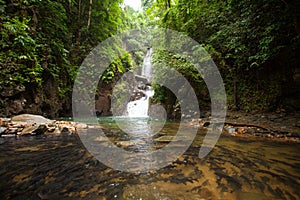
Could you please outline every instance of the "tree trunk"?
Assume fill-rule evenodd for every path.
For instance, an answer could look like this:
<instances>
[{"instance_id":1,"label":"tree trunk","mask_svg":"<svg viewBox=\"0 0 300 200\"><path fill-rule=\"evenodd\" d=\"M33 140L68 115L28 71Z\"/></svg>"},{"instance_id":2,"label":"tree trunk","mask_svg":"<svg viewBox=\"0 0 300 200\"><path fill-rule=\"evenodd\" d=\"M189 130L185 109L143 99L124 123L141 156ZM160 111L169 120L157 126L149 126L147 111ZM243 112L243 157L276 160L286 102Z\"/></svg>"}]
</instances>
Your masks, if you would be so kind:
<instances>
[{"instance_id":1,"label":"tree trunk","mask_svg":"<svg viewBox=\"0 0 300 200\"><path fill-rule=\"evenodd\" d=\"M89 29L91 22L91 16L92 10L93 0L90 0L89 10L88 17L87 29Z\"/></svg>"}]
</instances>

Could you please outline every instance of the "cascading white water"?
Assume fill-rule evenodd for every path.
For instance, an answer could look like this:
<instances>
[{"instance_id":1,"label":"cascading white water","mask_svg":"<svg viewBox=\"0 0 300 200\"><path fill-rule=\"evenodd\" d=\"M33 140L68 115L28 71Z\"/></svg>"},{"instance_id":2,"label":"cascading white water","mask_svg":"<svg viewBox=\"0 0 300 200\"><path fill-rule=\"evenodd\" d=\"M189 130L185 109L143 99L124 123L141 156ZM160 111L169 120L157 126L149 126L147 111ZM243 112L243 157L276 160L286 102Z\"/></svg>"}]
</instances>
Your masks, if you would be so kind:
<instances>
[{"instance_id":1,"label":"cascading white water","mask_svg":"<svg viewBox=\"0 0 300 200\"><path fill-rule=\"evenodd\" d=\"M151 58L152 52L152 48L149 48L145 57L143 61L143 65L141 75L142 76L146 78L147 78L148 81L151 82L152 76L153 75L152 70Z\"/></svg>"},{"instance_id":2,"label":"cascading white water","mask_svg":"<svg viewBox=\"0 0 300 200\"><path fill-rule=\"evenodd\" d=\"M129 102L127 105L127 112L129 117L148 117L149 99L151 97L154 95L154 91L150 88L144 92L146 96L141 98L141 99L134 101Z\"/></svg>"},{"instance_id":3,"label":"cascading white water","mask_svg":"<svg viewBox=\"0 0 300 200\"><path fill-rule=\"evenodd\" d=\"M146 86L146 88L143 92L145 96L138 100L132 101L127 104L127 116L130 117L148 117L149 102L149 98L154 96L154 90L152 90L150 86ZM152 48L148 49L148 50L143 62L142 73L141 71L141 76L144 77L149 81L147 82L151 82L152 76L152 71L151 58Z\"/></svg>"}]
</instances>

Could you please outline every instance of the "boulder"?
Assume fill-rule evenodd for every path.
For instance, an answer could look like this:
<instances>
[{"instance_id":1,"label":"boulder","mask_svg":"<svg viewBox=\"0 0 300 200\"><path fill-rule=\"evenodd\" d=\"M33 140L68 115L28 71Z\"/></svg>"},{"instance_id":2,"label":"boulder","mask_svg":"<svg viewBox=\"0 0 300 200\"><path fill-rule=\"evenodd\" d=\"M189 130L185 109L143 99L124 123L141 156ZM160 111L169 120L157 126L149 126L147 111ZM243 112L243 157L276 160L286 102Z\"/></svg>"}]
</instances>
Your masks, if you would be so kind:
<instances>
[{"instance_id":1,"label":"boulder","mask_svg":"<svg viewBox=\"0 0 300 200\"><path fill-rule=\"evenodd\" d=\"M230 134L235 134L236 132L236 128L228 127L226 127L225 130Z\"/></svg>"},{"instance_id":2,"label":"boulder","mask_svg":"<svg viewBox=\"0 0 300 200\"><path fill-rule=\"evenodd\" d=\"M87 129L88 127L88 125L83 123L78 123L77 125L76 123L76 128L81 129Z\"/></svg>"},{"instance_id":3,"label":"boulder","mask_svg":"<svg viewBox=\"0 0 300 200\"><path fill-rule=\"evenodd\" d=\"M154 104L152 105L151 105L148 112L150 117L153 119L162 120L166 120L167 118L167 113L165 109L162 105Z\"/></svg>"},{"instance_id":4,"label":"boulder","mask_svg":"<svg viewBox=\"0 0 300 200\"><path fill-rule=\"evenodd\" d=\"M47 126L42 124L43 125L35 125L24 128L20 133L20 135L38 135L43 134L48 130Z\"/></svg>"},{"instance_id":5,"label":"boulder","mask_svg":"<svg viewBox=\"0 0 300 200\"><path fill-rule=\"evenodd\" d=\"M138 81L140 81L144 83L145 84L150 84L147 78L139 75L135 75L135 79Z\"/></svg>"},{"instance_id":6,"label":"boulder","mask_svg":"<svg viewBox=\"0 0 300 200\"><path fill-rule=\"evenodd\" d=\"M11 124L11 119L9 118L0 118L0 126L5 126L6 128L9 124L10 122Z\"/></svg>"},{"instance_id":7,"label":"boulder","mask_svg":"<svg viewBox=\"0 0 300 200\"><path fill-rule=\"evenodd\" d=\"M26 114L22 114L20 115L15 116L12 118L12 122L15 123L28 123L45 124L49 124L53 122L51 120L39 115Z\"/></svg>"}]
</instances>

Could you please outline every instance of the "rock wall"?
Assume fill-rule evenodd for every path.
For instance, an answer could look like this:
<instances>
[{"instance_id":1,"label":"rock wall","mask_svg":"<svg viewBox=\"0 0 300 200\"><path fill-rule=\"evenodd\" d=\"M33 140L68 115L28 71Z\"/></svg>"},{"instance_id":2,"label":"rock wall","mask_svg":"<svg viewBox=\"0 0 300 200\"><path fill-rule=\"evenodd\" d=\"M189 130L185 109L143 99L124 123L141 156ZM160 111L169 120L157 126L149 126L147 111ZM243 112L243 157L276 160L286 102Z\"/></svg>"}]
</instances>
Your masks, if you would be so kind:
<instances>
[{"instance_id":1,"label":"rock wall","mask_svg":"<svg viewBox=\"0 0 300 200\"><path fill-rule=\"evenodd\" d=\"M59 94L58 87L57 83L52 79L48 79L44 82L42 87L38 87L33 84L28 84L23 87L17 86L12 86L12 87L3 89L0 93L0 117L10 117L21 114L27 113L41 115L49 118L66 117L72 117L72 92L70 91L63 97ZM112 116L111 101L112 95L115 84L115 80L107 84L101 81L100 81L98 85L98 89L95 95L95 107L97 116ZM127 84L125 89L120 88L122 92L123 90L127 95L129 88L128 90ZM122 101L121 104L125 104ZM121 108L116 108L119 110ZM118 100L118 96L116 99Z\"/></svg>"},{"instance_id":2,"label":"rock wall","mask_svg":"<svg viewBox=\"0 0 300 200\"><path fill-rule=\"evenodd\" d=\"M114 84L112 83L108 83L106 84L100 81L98 85L98 89L99 88L95 96L95 105L96 115L99 116L110 116L112 115L111 108L111 97L113 89Z\"/></svg>"},{"instance_id":3,"label":"rock wall","mask_svg":"<svg viewBox=\"0 0 300 200\"><path fill-rule=\"evenodd\" d=\"M0 116L11 117L20 114L27 113L43 115L43 116L51 118L55 118L61 116L71 116L71 92L63 97L59 95L58 87L53 79L49 79L44 82L42 88L30 83L23 86L12 86L8 88L3 89L0 92Z\"/></svg>"}]
</instances>

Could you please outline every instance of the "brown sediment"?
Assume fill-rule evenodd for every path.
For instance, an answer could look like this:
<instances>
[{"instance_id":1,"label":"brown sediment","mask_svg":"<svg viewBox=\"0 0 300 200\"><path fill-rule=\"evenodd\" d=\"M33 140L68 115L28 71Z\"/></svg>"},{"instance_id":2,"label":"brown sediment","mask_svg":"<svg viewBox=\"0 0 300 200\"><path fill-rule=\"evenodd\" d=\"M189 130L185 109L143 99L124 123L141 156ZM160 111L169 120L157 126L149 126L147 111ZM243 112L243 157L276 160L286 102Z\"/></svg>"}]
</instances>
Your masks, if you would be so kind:
<instances>
[{"instance_id":1,"label":"brown sediment","mask_svg":"<svg viewBox=\"0 0 300 200\"><path fill-rule=\"evenodd\" d=\"M200 200L217 199L296 199L300 198L298 191L300 181L298 143L280 143L246 138L221 136L217 144L210 154L202 159L198 158L199 149L206 131L201 129L191 147L181 156L170 165L155 171L139 174L131 174L111 169L97 160L85 149L77 135L55 135L28 137L21 137L17 140L13 138L7 138L0 146L0 175L0 194L3 199L11 199L15 198L24 199L36 198L45 199L119 199L123 200L132 199L190 199ZM122 141L131 140L126 137L122 137L122 132L113 131L114 135L110 133L111 124L106 130L111 141ZM177 132L178 123L168 123L163 135L172 136ZM151 143L153 150L165 145L159 142ZM135 145L131 149L137 150L144 147ZM131 150L124 145L124 149Z\"/></svg>"}]
</instances>

